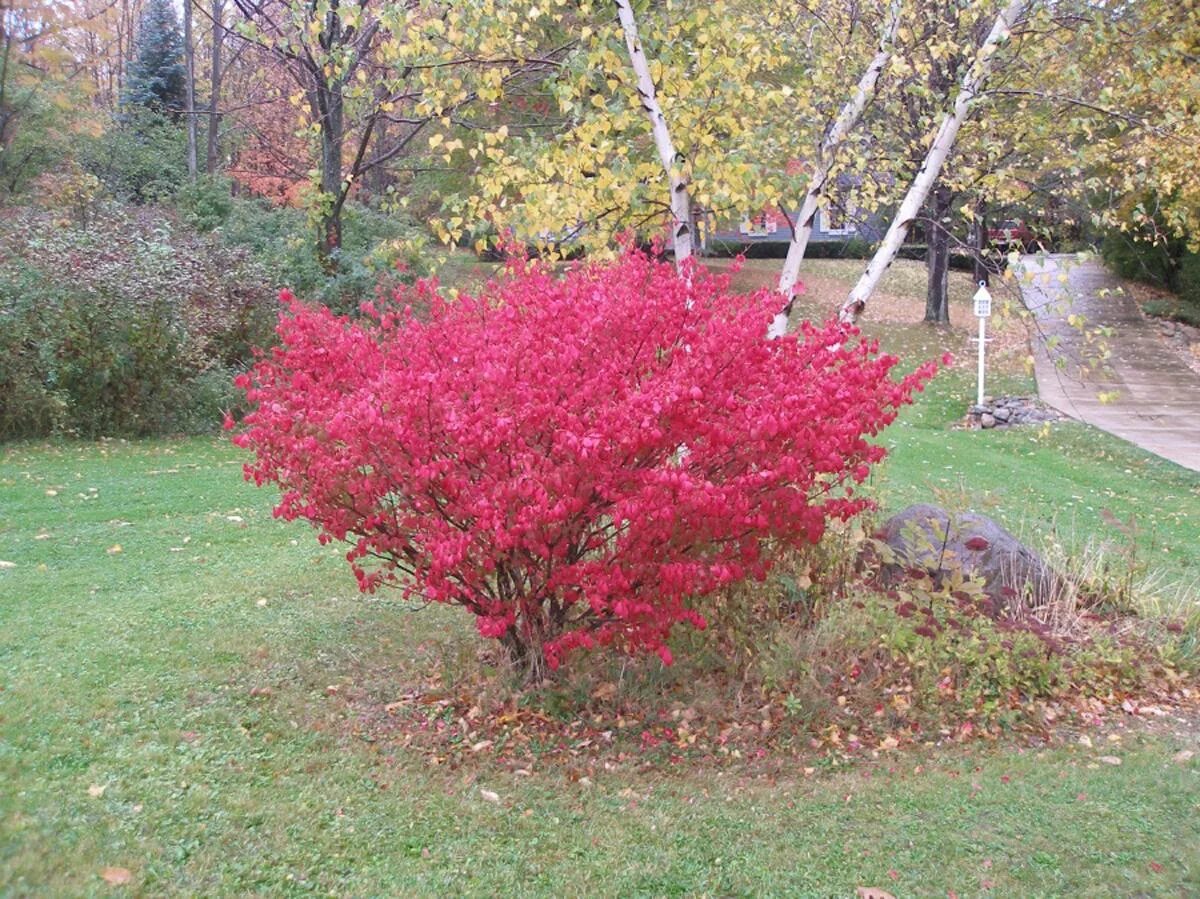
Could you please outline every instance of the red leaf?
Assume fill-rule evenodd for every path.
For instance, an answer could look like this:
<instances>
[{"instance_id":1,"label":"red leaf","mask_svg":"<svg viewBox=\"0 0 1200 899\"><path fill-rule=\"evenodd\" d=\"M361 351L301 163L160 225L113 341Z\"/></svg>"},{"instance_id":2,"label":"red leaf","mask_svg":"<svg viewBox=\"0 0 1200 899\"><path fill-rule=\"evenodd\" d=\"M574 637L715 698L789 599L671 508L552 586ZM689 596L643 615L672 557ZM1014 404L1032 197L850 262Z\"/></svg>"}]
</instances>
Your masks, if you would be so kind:
<instances>
[{"instance_id":1,"label":"red leaf","mask_svg":"<svg viewBox=\"0 0 1200 899\"><path fill-rule=\"evenodd\" d=\"M982 551L990 548L990 542L981 536L974 536L965 541L964 545L969 549L975 551Z\"/></svg>"},{"instance_id":2,"label":"red leaf","mask_svg":"<svg viewBox=\"0 0 1200 899\"><path fill-rule=\"evenodd\" d=\"M768 293L738 294L699 266L681 278L671 264L631 250L614 262L582 264L562 273L515 256L508 272L472 296L444 297L433 282L419 282L349 318L284 297L278 346L238 380L251 410L235 429L234 443L253 452L246 478L281 489L276 517L315 524L320 542L347 542L347 562L365 594L387 587L470 611L482 636L496 640L537 631L528 619L570 622L545 636L545 667L555 669L575 651L611 647L673 659L667 648L673 627L708 625L690 601L769 574L779 547L801 548L822 539L828 521L849 519L869 504L852 488L886 453L874 438L935 372L933 363L893 379L895 360L833 323L769 342L761 334L776 301ZM523 585L498 595L495 583Z\"/></svg>"}]
</instances>

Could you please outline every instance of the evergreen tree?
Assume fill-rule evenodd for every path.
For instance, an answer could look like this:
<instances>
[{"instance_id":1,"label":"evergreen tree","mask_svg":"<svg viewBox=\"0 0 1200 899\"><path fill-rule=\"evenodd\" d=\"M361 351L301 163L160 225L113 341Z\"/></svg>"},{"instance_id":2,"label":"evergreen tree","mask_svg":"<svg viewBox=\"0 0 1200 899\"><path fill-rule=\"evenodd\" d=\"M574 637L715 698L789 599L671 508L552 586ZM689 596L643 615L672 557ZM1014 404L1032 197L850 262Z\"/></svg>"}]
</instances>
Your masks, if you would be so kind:
<instances>
[{"instance_id":1,"label":"evergreen tree","mask_svg":"<svg viewBox=\"0 0 1200 899\"><path fill-rule=\"evenodd\" d=\"M157 113L178 115L186 106L186 71L183 62L183 42L172 0L148 0L140 21L134 44L134 53L129 65L123 103L143 107Z\"/></svg>"}]
</instances>

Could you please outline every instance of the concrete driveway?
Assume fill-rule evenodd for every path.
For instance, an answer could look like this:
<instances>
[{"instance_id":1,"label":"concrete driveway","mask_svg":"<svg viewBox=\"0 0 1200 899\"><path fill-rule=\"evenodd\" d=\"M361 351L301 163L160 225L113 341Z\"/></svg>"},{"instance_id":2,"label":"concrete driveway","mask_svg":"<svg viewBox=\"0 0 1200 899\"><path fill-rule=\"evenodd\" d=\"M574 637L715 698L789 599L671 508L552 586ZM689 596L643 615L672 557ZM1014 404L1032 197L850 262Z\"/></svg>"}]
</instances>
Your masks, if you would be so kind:
<instances>
[{"instance_id":1,"label":"concrete driveway","mask_svg":"<svg viewBox=\"0 0 1200 899\"><path fill-rule=\"evenodd\" d=\"M1037 384L1042 400L1062 413L1106 431L1187 468L1200 472L1200 379L1166 343L1156 325L1144 319L1133 300L1119 290L1121 284L1097 261L1080 262L1073 256L1052 255L1044 258L1024 256L1021 263L1020 281L1025 302L1046 337L1056 335L1061 343L1048 351L1043 340L1035 340L1034 355ZM1116 332L1106 340L1111 354L1103 371L1089 371L1080 363L1096 353L1079 329L1067 323L1071 313L1085 317L1084 331L1107 326ZM1110 402L1101 402L1101 394L1116 394Z\"/></svg>"}]
</instances>

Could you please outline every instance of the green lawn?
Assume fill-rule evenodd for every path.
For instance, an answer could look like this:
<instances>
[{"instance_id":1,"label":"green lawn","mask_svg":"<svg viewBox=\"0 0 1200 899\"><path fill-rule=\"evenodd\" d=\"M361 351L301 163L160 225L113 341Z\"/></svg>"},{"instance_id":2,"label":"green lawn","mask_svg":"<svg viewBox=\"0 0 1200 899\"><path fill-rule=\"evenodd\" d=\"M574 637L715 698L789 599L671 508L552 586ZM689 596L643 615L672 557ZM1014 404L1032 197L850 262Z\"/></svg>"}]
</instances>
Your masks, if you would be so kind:
<instances>
[{"instance_id":1,"label":"green lawn","mask_svg":"<svg viewBox=\"0 0 1200 899\"><path fill-rule=\"evenodd\" d=\"M0 895L80 895L118 891L150 895L550 895L554 894L851 896L858 885L877 886L901 896L1103 896L1200 894L1200 762L1172 760L1180 748L1198 748L1194 723L1136 731L1092 749L1070 742L1047 749L982 745L906 751L838 768L822 757L784 756L766 765L643 765L635 758L581 780L563 764L537 766L525 777L481 755L452 770L359 726L357 716L440 674L452 680L476 647L469 623L449 609L413 611L392 597L359 598L338 547L320 548L307 527L272 520L273 494L242 483L240 453L221 439L19 445L0 448L0 562L0 641ZM1194 546L1200 527L1200 478L1078 425L986 434L947 429L972 395L969 376L951 371L884 437L895 450L871 484L887 509L932 496L979 507L1028 531L1054 524L1082 536L1112 537L1099 509L1142 521L1140 550L1177 578L1198 578ZM930 332L919 327L888 329L895 346L924 346ZM100 876L108 866L130 871L129 884L110 888ZM1015 373L1010 386L1029 390Z\"/></svg>"}]
</instances>

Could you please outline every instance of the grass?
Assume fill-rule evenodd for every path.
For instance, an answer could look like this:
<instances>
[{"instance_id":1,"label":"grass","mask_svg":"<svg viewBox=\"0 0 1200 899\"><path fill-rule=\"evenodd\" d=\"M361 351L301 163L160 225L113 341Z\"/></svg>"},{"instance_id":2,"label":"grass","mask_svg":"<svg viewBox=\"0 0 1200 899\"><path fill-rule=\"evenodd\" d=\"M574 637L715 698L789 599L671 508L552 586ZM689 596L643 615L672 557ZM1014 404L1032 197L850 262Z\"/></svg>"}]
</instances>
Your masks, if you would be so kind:
<instances>
[{"instance_id":1,"label":"grass","mask_svg":"<svg viewBox=\"0 0 1200 899\"><path fill-rule=\"evenodd\" d=\"M149 894L507 894L579 893L848 895L857 884L875 884L901 895L977 895L989 881L998 895L1088 895L1200 890L1197 768L1171 763L1181 738L1125 736L1120 769L1099 763L1082 747L1018 751L983 748L949 754L918 753L807 777L797 767L769 779L731 771L600 771L587 787L554 768L522 778L498 769L444 770L394 747L357 740L331 685L344 689L365 670L394 671L394 692L438 666L450 667L467 637L463 622L445 609L414 614L400 604L357 599L335 549L320 549L304 527L278 524L269 517L270 496L240 483L236 450L209 440L9 447L0 468L5 497L0 557L17 565L0 572L3 682L0 751L0 881L11 894L70 895L102 891L105 866L127 867L135 890ZM484 801L480 788L495 790L501 802Z\"/></svg>"},{"instance_id":2,"label":"grass","mask_svg":"<svg viewBox=\"0 0 1200 899\"><path fill-rule=\"evenodd\" d=\"M0 629L0 895L103 895L105 867L129 869L127 892L150 895L428 895L439 894L852 895L856 885L880 886L900 896L1196 894L1200 891L1200 764L1172 761L1178 749L1197 745L1194 722L1150 732L1127 731L1101 750L1068 743L1044 749L984 745L888 754L844 768L822 758L785 758L769 768L630 764L587 774L554 763L523 777L485 759L454 768L372 735L347 695L365 689L380 703L439 673L449 681L475 661L470 625L449 609L412 610L392 598L359 598L337 547L319 548L307 528L271 519L272 495L241 482L239 453L222 440L12 444L0 454L0 561ZM1190 548L1200 522L1200 478L1083 427L1059 423L1045 433L949 431L971 394L968 373L951 371L885 436L895 449L872 485L887 508L945 495L1028 529L1071 526L1086 535L1106 535L1099 508L1143 520L1140 549L1179 576L1197 576ZM889 343L914 350L943 340L923 326L887 327ZM1005 384L1027 393L1029 383L1014 369Z\"/></svg>"}]
</instances>

